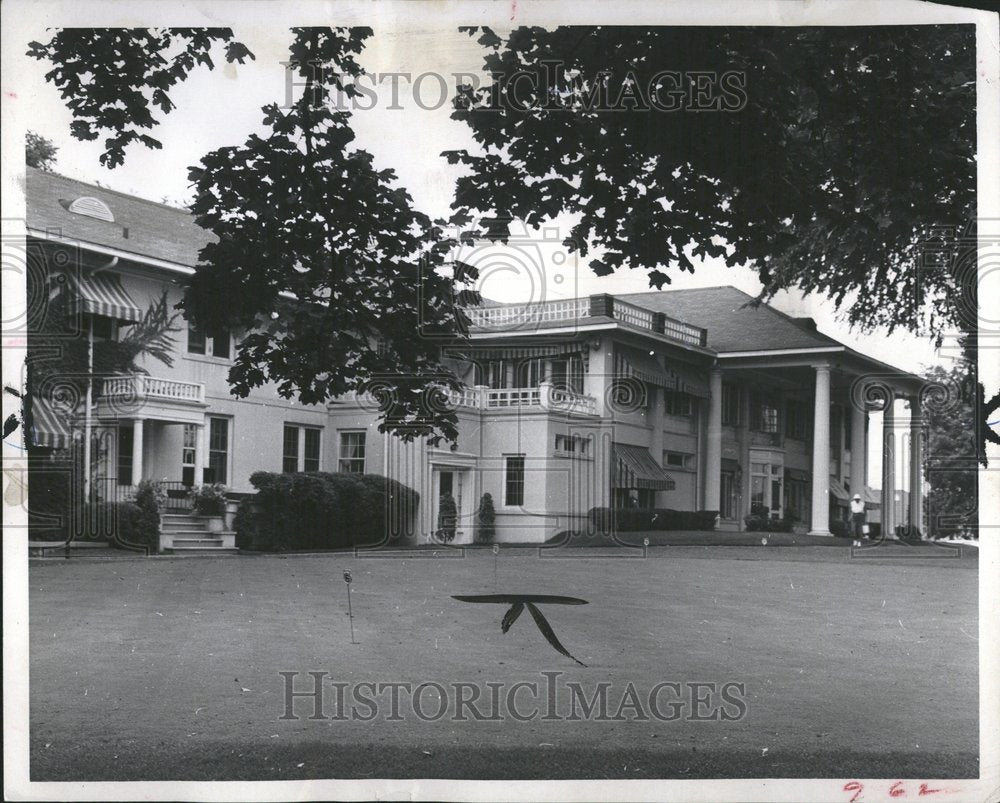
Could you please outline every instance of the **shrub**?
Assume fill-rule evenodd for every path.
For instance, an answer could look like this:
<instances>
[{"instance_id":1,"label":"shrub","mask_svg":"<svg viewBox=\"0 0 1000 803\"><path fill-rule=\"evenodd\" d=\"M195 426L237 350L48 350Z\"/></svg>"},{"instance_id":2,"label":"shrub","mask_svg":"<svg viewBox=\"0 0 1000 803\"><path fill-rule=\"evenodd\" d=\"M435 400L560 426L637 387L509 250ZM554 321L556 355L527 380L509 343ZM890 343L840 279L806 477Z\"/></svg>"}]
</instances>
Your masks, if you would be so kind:
<instances>
[{"instance_id":1,"label":"shrub","mask_svg":"<svg viewBox=\"0 0 1000 803\"><path fill-rule=\"evenodd\" d=\"M588 513L589 520L596 531L603 532L617 531L621 532L687 530L713 530L719 511L681 511L669 509L627 509L593 508Z\"/></svg>"},{"instance_id":2,"label":"shrub","mask_svg":"<svg viewBox=\"0 0 1000 803\"><path fill-rule=\"evenodd\" d=\"M830 521L829 528L832 534L836 537L844 538L851 537L853 534L850 524L840 519Z\"/></svg>"},{"instance_id":3,"label":"shrub","mask_svg":"<svg viewBox=\"0 0 1000 803\"><path fill-rule=\"evenodd\" d=\"M493 541L495 537L495 521L496 517L493 500L490 493L484 493L481 499L477 516L476 539L477 543L489 543Z\"/></svg>"},{"instance_id":4,"label":"shrub","mask_svg":"<svg viewBox=\"0 0 1000 803\"><path fill-rule=\"evenodd\" d=\"M446 493L441 496L439 501L438 528L436 535L437 539L445 543L451 542L455 538L457 519L457 507L454 499L450 494Z\"/></svg>"},{"instance_id":5,"label":"shrub","mask_svg":"<svg viewBox=\"0 0 1000 803\"><path fill-rule=\"evenodd\" d=\"M200 515L215 516L223 515L226 510L226 489L224 485L217 483L213 484L197 486L191 489L189 496L193 502L194 508Z\"/></svg>"},{"instance_id":6,"label":"shrub","mask_svg":"<svg viewBox=\"0 0 1000 803\"><path fill-rule=\"evenodd\" d=\"M744 519L747 531L754 532L792 532L794 527L794 519L790 517L775 519L765 515L755 515L751 514Z\"/></svg>"},{"instance_id":7,"label":"shrub","mask_svg":"<svg viewBox=\"0 0 1000 803\"><path fill-rule=\"evenodd\" d=\"M400 483L382 476L319 472L288 474L256 471L249 479L258 494L242 501L234 521L237 543L240 548L273 551L339 548L375 544L389 535L407 532L419 500L418 494Z\"/></svg>"},{"instance_id":8,"label":"shrub","mask_svg":"<svg viewBox=\"0 0 1000 803\"><path fill-rule=\"evenodd\" d=\"M120 548L131 547L145 547L157 550L160 530L160 515L165 499L165 494L159 485L149 480L143 480L138 484L133 501L115 505L115 524L112 545Z\"/></svg>"}]
</instances>

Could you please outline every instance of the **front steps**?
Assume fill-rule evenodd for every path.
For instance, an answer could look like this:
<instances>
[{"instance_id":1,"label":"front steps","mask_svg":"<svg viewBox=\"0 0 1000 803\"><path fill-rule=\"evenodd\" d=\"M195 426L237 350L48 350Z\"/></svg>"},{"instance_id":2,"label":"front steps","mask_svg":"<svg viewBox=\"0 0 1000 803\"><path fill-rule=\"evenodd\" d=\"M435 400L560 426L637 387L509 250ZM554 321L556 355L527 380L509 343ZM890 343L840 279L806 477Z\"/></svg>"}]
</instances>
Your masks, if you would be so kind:
<instances>
[{"instance_id":1,"label":"front steps","mask_svg":"<svg viewBox=\"0 0 1000 803\"><path fill-rule=\"evenodd\" d=\"M191 513L163 513L161 517L161 530L159 542L159 551L163 553L186 556L225 554L236 554L238 551L235 545L235 533L231 531L214 532L209 530L209 518Z\"/></svg>"}]
</instances>

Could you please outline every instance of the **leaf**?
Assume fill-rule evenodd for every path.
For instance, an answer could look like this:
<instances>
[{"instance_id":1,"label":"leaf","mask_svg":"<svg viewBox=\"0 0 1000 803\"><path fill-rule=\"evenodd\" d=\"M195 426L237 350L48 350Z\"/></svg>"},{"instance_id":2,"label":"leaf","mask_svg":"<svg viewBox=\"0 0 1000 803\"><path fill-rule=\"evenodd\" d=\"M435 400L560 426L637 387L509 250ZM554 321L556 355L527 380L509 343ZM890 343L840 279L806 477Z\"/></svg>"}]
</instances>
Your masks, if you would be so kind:
<instances>
[{"instance_id":1,"label":"leaf","mask_svg":"<svg viewBox=\"0 0 1000 803\"><path fill-rule=\"evenodd\" d=\"M513 605L505 614L501 623L502 633L507 633L511 626L512 626L523 611L525 606L524 603L518 602Z\"/></svg>"},{"instance_id":2,"label":"leaf","mask_svg":"<svg viewBox=\"0 0 1000 803\"><path fill-rule=\"evenodd\" d=\"M570 654L566 648L561 644L548 622L541 612L531 603L526 603L528 609L542 634L554 649L573 660L582 667L587 665L580 661Z\"/></svg>"}]
</instances>

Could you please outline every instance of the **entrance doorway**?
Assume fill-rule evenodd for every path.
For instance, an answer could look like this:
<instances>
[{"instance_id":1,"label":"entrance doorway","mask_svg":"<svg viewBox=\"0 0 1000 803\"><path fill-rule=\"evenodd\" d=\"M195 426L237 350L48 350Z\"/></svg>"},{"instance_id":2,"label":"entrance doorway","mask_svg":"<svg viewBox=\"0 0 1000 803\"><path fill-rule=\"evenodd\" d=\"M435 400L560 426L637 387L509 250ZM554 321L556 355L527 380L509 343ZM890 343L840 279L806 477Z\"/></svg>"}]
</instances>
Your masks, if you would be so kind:
<instances>
[{"instance_id":1,"label":"entrance doorway","mask_svg":"<svg viewBox=\"0 0 1000 803\"><path fill-rule=\"evenodd\" d=\"M439 516L441 508L441 499L448 493L454 500L457 513L456 530L468 535L470 531L470 523L468 506L472 491L468 486L470 473L468 469L448 467L434 468L434 497L432 527L436 532L438 526Z\"/></svg>"}]
</instances>

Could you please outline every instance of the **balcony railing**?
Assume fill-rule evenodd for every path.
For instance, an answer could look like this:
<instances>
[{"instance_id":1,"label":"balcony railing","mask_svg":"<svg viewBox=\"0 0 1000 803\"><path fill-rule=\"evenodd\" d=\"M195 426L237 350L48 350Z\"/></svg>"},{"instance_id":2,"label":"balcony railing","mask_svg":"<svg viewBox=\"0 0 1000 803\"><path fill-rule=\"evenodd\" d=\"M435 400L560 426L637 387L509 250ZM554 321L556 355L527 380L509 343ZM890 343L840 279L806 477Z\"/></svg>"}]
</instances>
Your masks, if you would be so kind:
<instances>
[{"instance_id":1,"label":"balcony railing","mask_svg":"<svg viewBox=\"0 0 1000 803\"><path fill-rule=\"evenodd\" d=\"M493 411L512 409L537 408L576 414L597 415L597 401L594 397L555 387L545 381L536 387L518 388L489 388L485 386L466 387L459 391L442 390L442 394L452 408L479 409ZM355 394L355 402L374 411L379 409L379 400L373 394Z\"/></svg>"},{"instance_id":2,"label":"balcony railing","mask_svg":"<svg viewBox=\"0 0 1000 803\"><path fill-rule=\"evenodd\" d=\"M606 294L586 298L488 307L467 308L465 311L474 327L489 330L525 329L544 322L577 321L593 317L609 317L627 325L659 334L680 342L698 346L705 346L707 342L707 330Z\"/></svg>"},{"instance_id":3,"label":"balcony railing","mask_svg":"<svg viewBox=\"0 0 1000 803\"><path fill-rule=\"evenodd\" d=\"M139 374L115 377L105 378L102 382L100 397L107 398L156 399L171 401L204 403L204 384L160 378Z\"/></svg>"}]
</instances>

